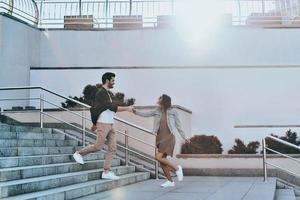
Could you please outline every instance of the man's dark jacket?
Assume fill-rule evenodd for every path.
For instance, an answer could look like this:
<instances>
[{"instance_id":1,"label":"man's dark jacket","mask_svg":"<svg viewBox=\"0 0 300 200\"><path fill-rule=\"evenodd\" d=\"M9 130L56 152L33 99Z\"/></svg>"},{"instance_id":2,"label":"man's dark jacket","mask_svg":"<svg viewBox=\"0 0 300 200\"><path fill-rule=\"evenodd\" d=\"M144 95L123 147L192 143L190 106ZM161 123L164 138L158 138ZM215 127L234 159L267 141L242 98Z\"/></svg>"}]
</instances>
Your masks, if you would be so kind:
<instances>
[{"instance_id":1,"label":"man's dark jacket","mask_svg":"<svg viewBox=\"0 0 300 200\"><path fill-rule=\"evenodd\" d=\"M95 126L99 117L102 112L108 109L114 112L117 112L118 106L111 101L110 95L108 91L104 88L103 87L99 89L96 94L95 97L94 105L90 108L92 122Z\"/></svg>"}]
</instances>

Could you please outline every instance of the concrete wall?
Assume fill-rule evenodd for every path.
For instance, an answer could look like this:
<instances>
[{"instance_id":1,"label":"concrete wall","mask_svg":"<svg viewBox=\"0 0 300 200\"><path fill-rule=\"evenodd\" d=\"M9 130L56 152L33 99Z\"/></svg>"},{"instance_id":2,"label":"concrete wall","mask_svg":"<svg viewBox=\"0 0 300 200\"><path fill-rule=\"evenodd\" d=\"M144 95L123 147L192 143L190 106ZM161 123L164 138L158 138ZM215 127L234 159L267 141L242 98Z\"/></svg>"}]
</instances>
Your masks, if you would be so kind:
<instances>
[{"instance_id":1,"label":"concrete wall","mask_svg":"<svg viewBox=\"0 0 300 200\"><path fill-rule=\"evenodd\" d=\"M251 28L234 28L224 27L211 33L204 33L205 35L197 37L193 42L190 38L188 34L179 30L155 30L109 31L69 31L59 30L43 32L41 39L41 61L40 65L35 67L76 67L131 66L227 66L237 65L239 66L258 65L300 65L298 57L300 49L299 29L273 29Z\"/></svg>"},{"instance_id":2,"label":"concrete wall","mask_svg":"<svg viewBox=\"0 0 300 200\"><path fill-rule=\"evenodd\" d=\"M39 65L39 50L40 32L39 30L29 26L11 18L1 15L0 16L0 87L11 86L26 86L30 85L30 67L33 66ZM29 91L21 91L17 92L0 92L0 98L8 98L29 97ZM15 103L0 102L0 107L5 108L9 105L10 108L13 104L18 105L27 105L30 103L22 101L14 102Z\"/></svg>"}]
</instances>

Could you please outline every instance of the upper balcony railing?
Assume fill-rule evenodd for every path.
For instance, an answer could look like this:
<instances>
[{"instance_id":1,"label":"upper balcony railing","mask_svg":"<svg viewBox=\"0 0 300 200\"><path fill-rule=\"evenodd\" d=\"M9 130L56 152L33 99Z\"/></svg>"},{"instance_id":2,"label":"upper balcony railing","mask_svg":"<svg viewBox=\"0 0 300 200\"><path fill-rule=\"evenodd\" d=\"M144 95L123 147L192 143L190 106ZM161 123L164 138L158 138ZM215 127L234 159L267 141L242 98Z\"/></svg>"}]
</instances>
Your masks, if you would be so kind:
<instances>
[{"instance_id":1,"label":"upper balcony railing","mask_svg":"<svg viewBox=\"0 0 300 200\"><path fill-rule=\"evenodd\" d=\"M39 10L38 10L36 2L33 0L0 0L0 12L2 13L6 13L22 20L30 24L32 24L36 26L38 25L39 15Z\"/></svg>"},{"instance_id":2,"label":"upper balcony railing","mask_svg":"<svg viewBox=\"0 0 300 200\"><path fill-rule=\"evenodd\" d=\"M118 24L120 28L124 23L138 25L142 27L156 27L157 25L158 18L167 19L163 16L170 16L174 15L174 0L63 0L65 1L57 0L0 0L0 11L17 17L40 28L61 28L72 27L72 25L82 25L83 28L114 28L113 24Z\"/></svg>"},{"instance_id":3,"label":"upper balcony railing","mask_svg":"<svg viewBox=\"0 0 300 200\"><path fill-rule=\"evenodd\" d=\"M176 10L183 9L181 4L183 0L62 0L0 0L0 11L16 17L24 21L40 28L82 28L86 29L97 28L116 28L129 27L133 28L154 27L158 27L171 24L173 20L172 16L176 15ZM300 27L300 0L225 0L224 9L225 13L229 11L232 16L232 25L239 26L245 26L282 27ZM204 1L201 3L197 2L195 7L199 7L199 12L201 12L201 5L207 3ZM218 4L210 7L214 12L214 6L219 8ZM197 14L196 18L200 17ZM189 11L183 11L188 13Z\"/></svg>"},{"instance_id":4,"label":"upper balcony railing","mask_svg":"<svg viewBox=\"0 0 300 200\"><path fill-rule=\"evenodd\" d=\"M298 0L233 0L231 5L232 15L232 25L244 25L270 27L300 27L300 15L299 17L300 1Z\"/></svg>"}]
</instances>

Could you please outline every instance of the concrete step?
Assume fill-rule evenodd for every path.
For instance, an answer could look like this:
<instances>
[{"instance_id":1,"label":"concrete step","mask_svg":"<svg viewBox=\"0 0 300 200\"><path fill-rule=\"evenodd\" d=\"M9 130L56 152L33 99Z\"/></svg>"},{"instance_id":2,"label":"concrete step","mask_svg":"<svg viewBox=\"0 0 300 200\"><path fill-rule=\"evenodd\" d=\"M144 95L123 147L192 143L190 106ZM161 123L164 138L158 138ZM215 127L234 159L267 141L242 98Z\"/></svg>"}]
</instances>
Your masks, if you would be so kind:
<instances>
[{"instance_id":1,"label":"concrete step","mask_svg":"<svg viewBox=\"0 0 300 200\"><path fill-rule=\"evenodd\" d=\"M25 132L0 132L0 139L30 139L41 140L50 139L63 140L67 139L65 135L64 134L52 133L43 133Z\"/></svg>"},{"instance_id":2,"label":"concrete step","mask_svg":"<svg viewBox=\"0 0 300 200\"><path fill-rule=\"evenodd\" d=\"M6 124L0 123L0 132L7 131L11 131L11 128L12 126Z\"/></svg>"},{"instance_id":3,"label":"concrete step","mask_svg":"<svg viewBox=\"0 0 300 200\"><path fill-rule=\"evenodd\" d=\"M73 153L71 154L67 154L47 155L25 156L19 157L0 157L0 168L20 167L24 166L39 165L45 165L49 164L62 163L73 162L73 156L72 158ZM91 160L95 160L104 159L104 153L100 151L98 152L89 154L83 157L85 161Z\"/></svg>"},{"instance_id":4,"label":"concrete step","mask_svg":"<svg viewBox=\"0 0 300 200\"><path fill-rule=\"evenodd\" d=\"M29 200L27 199L34 200L51 200L49 199L58 200L68 200L78 198L85 196L112 189L118 187L126 185L135 183L146 180L150 178L149 172L136 172L134 173L126 174L121 176L119 180L104 180L102 179L90 181L85 182L57 188L45 190L43 191L20 195L12 197L5 198L5 200Z\"/></svg>"},{"instance_id":5,"label":"concrete step","mask_svg":"<svg viewBox=\"0 0 300 200\"><path fill-rule=\"evenodd\" d=\"M84 165L78 164L76 162L66 163L62 163L45 165L29 166L22 167L8 168L0 169L0 182L7 181L22 179L31 178L35 177L46 176L58 174L68 173L86 170L96 169L103 168L104 160L95 160L91 161L86 161ZM115 158L112 162L112 166L120 166L120 160Z\"/></svg>"},{"instance_id":6,"label":"concrete step","mask_svg":"<svg viewBox=\"0 0 300 200\"><path fill-rule=\"evenodd\" d=\"M75 140L63 140L49 139L45 140L37 139L0 139L0 147L41 147L46 147L65 146L75 146L79 145L79 142Z\"/></svg>"},{"instance_id":7,"label":"concrete step","mask_svg":"<svg viewBox=\"0 0 300 200\"><path fill-rule=\"evenodd\" d=\"M275 200L296 200L295 194L293 189L291 188L288 188L284 189L276 189L275 194Z\"/></svg>"},{"instance_id":8,"label":"concrete step","mask_svg":"<svg viewBox=\"0 0 300 200\"><path fill-rule=\"evenodd\" d=\"M40 155L60 154L69 154L73 153L77 150L83 148L79 146L61 146L59 147L20 147L4 148L0 148L0 157L4 157L21 156Z\"/></svg>"},{"instance_id":9,"label":"concrete step","mask_svg":"<svg viewBox=\"0 0 300 200\"><path fill-rule=\"evenodd\" d=\"M3 182L0 183L0 190L1 188L0 198L3 198L16 195L45 190L60 187L78 183L83 183L89 181L96 180L100 179L103 169L95 169L91 170L75 172L62 174L46 176L34 178L25 179ZM134 173L135 169L133 166L120 166L112 168L112 169L117 175L121 175L130 173Z\"/></svg>"},{"instance_id":10,"label":"concrete step","mask_svg":"<svg viewBox=\"0 0 300 200\"><path fill-rule=\"evenodd\" d=\"M52 133L52 128L41 128L37 127L23 126L15 126L4 124L0 124L0 132L5 132L3 131L11 132L9 131L14 132L28 132L45 133Z\"/></svg>"}]
</instances>

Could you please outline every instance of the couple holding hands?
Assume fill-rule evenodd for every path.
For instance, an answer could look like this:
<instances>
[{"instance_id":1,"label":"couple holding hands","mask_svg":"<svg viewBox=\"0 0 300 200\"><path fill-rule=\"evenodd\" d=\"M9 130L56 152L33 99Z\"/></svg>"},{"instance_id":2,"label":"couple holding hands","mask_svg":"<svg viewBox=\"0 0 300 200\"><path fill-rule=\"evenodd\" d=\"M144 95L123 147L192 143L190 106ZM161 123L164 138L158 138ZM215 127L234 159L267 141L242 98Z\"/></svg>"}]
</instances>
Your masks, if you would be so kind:
<instances>
[{"instance_id":1,"label":"couple holding hands","mask_svg":"<svg viewBox=\"0 0 300 200\"><path fill-rule=\"evenodd\" d=\"M83 157L89 153L95 152L101 149L105 142L108 146L108 150L106 154L103 169L102 178L105 179L116 180L120 178L110 170L111 166L111 162L116 152L116 134L113 127L114 121L114 116L116 112L128 111L142 117L154 117L154 124L153 131L156 135L156 145L157 149L155 157L159 162L162 169L167 179L167 181L160 186L163 187L174 187L175 183L170 174L170 170L175 172L179 181L183 180L183 173L181 165L176 165L170 162L167 158L167 156L173 156L173 152L175 144L175 130L177 129L179 133L186 143L190 143L190 140L186 138L181 126L178 114L172 107L170 96L164 94L160 96L157 103L158 105L155 110L148 112L143 112L138 110L131 106L118 106L113 103L109 90L112 89L115 83L115 73L108 72L102 75L102 88L96 93L95 102L91 110L91 116L93 124L92 131L96 131L97 135L96 143L94 145L88 146L80 150L75 152L73 156L76 162L84 165Z\"/></svg>"}]
</instances>

